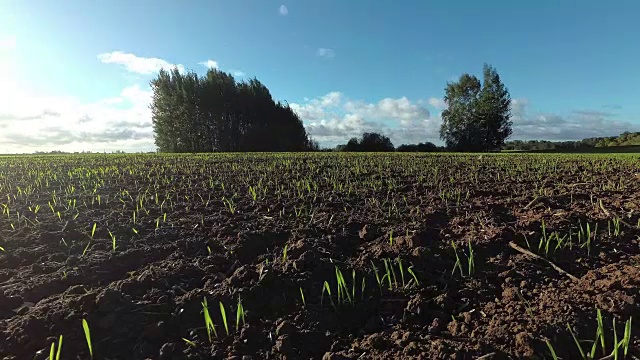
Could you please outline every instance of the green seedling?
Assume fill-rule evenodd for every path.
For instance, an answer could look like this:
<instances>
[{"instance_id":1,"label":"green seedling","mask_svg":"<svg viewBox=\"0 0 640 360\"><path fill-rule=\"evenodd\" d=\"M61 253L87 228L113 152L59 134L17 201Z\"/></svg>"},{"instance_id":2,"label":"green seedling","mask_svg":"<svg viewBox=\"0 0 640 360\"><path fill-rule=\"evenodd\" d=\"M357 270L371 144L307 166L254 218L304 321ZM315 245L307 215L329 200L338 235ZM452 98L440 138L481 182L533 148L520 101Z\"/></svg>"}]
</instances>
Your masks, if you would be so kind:
<instances>
[{"instance_id":1,"label":"green seedling","mask_svg":"<svg viewBox=\"0 0 640 360\"><path fill-rule=\"evenodd\" d=\"M63 336L61 335L60 335L57 348L57 352L55 342L52 342L50 350L49 360L60 360L61 358L61 352Z\"/></svg>"},{"instance_id":2,"label":"green seedling","mask_svg":"<svg viewBox=\"0 0 640 360\"><path fill-rule=\"evenodd\" d=\"M306 303L304 294L301 286L299 289L302 302L304 308L305 306L306 308Z\"/></svg>"},{"instance_id":3,"label":"green seedling","mask_svg":"<svg viewBox=\"0 0 640 360\"><path fill-rule=\"evenodd\" d=\"M451 243L452 247L453 248L456 260L452 272L452 276L455 272L457 267L458 270L459 269L461 276L464 277L463 269L462 268L460 258L457 251L457 248L454 241L452 239Z\"/></svg>"},{"instance_id":4,"label":"green seedling","mask_svg":"<svg viewBox=\"0 0 640 360\"><path fill-rule=\"evenodd\" d=\"M238 297L238 302L236 310L236 328L238 331L240 327L240 320L242 320L242 324L244 327L245 323L245 312L240 297Z\"/></svg>"},{"instance_id":5,"label":"green seedling","mask_svg":"<svg viewBox=\"0 0 640 360\"><path fill-rule=\"evenodd\" d=\"M116 237L112 232L108 230L108 233L111 239L112 243L112 251L115 252L117 247L116 244Z\"/></svg>"},{"instance_id":6,"label":"green seedling","mask_svg":"<svg viewBox=\"0 0 640 360\"><path fill-rule=\"evenodd\" d=\"M597 345L598 339L599 339L601 344L603 355L606 355L606 350L604 332L603 319L602 314L600 309L596 309L597 317L597 332L596 339L594 343L594 347L592 350L592 358L595 357L595 353ZM589 228L589 226L587 223L587 228Z\"/></svg>"},{"instance_id":7,"label":"green seedling","mask_svg":"<svg viewBox=\"0 0 640 360\"><path fill-rule=\"evenodd\" d=\"M220 311L223 322L224 327L225 327L226 334L228 337L229 333L229 332L226 314L226 312L223 304L220 300L219 305Z\"/></svg>"},{"instance_id":8,"label":"green seedling","mask_svg":"<svg viewBox=\"0 0 640 360\"><path fill-rule=\"evenodd\" d=\"M336 309L335 304L333 301L332 295L331 293L331 289L328 282L326 280L323 285L323 287L321 295L321 304L322 306L325 292L327 293L330 300L331 304L334 309Z\"/></svg>"},{"instance_id":9,"label":"green seedling","mask_svg":"<svg viewBox=\"0 0 640 360\"><path fill-rule=\"evenodd\" d=\"M339 304L352 303L352 299L349 293L347 284L342 273L340 269L336 266L335 270L337 286L337 303Z\"/></svg>"},{"instance_id":10,"label":"green seedling","mask_svg":"<svg viewBox=\"0 0 640 360\"><path fill-rule=\"evenodd\" d=\"M374 272L380 292L381 294L382 292L382 280L380 276L377 268L373 262L374 261L371 261L372 267Z\"/></svg>"},{"instance_id":11,"label":"green seedling","mask_svg":"<svg viewBox=\"0 0 640 360\"><path fill-rule=\"evenodd\" d=\"M468 270L469 276L472 276L475 272L475 262L474 251L472 247L471 241L469 239L468 246L469 250L468 261Z\"/></svg>"},{"instance_id":12,"label":"green seedling","mask_svg":"<svg viewBox=\"0 0 640 360\"><path fill-rule=\"evenodd\" d=\"M391 273L387 259L383 259L385 267L385 271L386 271L385 275L383 277L383 281L384 281L385 276L388 282L388 289L391 290L393 289L391 275Z\"/></svg>"},{"instance_id":13,"label":"green seedling","mask_svg":"<svg viewBox=\"0 0 640 360\"><path fill-rule=\"evenodd\" d=\"M356 274L355 269L352 269L352 292L351 296L352 302L355 302L355 298L356 280Z\"/></svg>"},{"instance_id":14,"label":"green seedling","mask_svg":"<svg viewBox=\"0 0 640 360\"><path fill-rule=\"evenodd\" d=\"M621 229L621 222L620 218L616 217L612 220L614 227L614 235L615 237L619 237L621 232L620 227Z\"/></svg>"},{"instance_id":15,"label":"green seedling","mask_svg":"<svg viewBox=\"0 0 640 360\"><path fill-rule=\"evenodd\" d=\"M628 354L629 346L631 342L631 336L632 318L630 317L625 323L625 331L624 336L622 341L623 353L624 357L626 358Z\"/></svg>"},{"instance_id":16,"label":"green seedling","mask_svg":"<svg viewBox=\"0 0 640 360\"><path fill-rule=\"evenodd\" d=\"M613 318L613 348L610 354L608 356L604 336L604 329L602 315L600 310L596 308L596 316L597 326L596 335L589 353L586 353L583 348L580 341L569 324L566 325L578 349L583 360L588 360L595 359L598 346L599 344L602 349L603 358L612 359L617 359L621 355L626 358L631 338L631 324L632 318L629 318L625 323L625 331L622 339L618 341L618 335L616 322L616 318Z\"/></svg>"},{"instance_id":17,"label":"green seedling","mask_svg":"<svg viewBox=\"0 0 640 360\"><path fill-rule=\"evenodd\" d=\"M414 281L416 288L420 284L413 270L413 266L409 266L407 269L407 271L412 277L413 278L412 281ZM410 280L409 284L411 282Z\"/></svg>"},{"instance_id":18,"label":"green seedling","mask_svg":"<svg viewBox=\"0 0 640 360\"><path fill-rule=\"evenodd\" d=\"M91 240L89 240L83 250L81 257L84 257L88 251L91 244Z\"/></svg>"},{"instance_id":19,"label":"green seedling","mask_svg":"<svg viewBox=\"0 0 640 360\"><path fill-rule=\"evenodd\" d=\"M612 354L614 356L614 360L618 360L619 352L619 346L622 345L618 343L618 339L616 325L616 320L614 316L613 321L613 333L614 337L613 342L613 346L614 346Z\"/></svg>"},{"instance_id":20,"label":"green seedling","mask_svg":"<svg viewBox=\"0 0 640 360\"><path fill-rule=\"evenodd\" d=\"M551 354L553 360L558 360L558 356L557 356L555 351L553 347L549 341L547 340L545 340L547 346Z\"/></svg>"},{"instance_id":21,"label":"green seedling","mask_svg":"<svg viewBox=\"0 0 640 360\"><path fill-rule=\"evenodd\" d=\"M192 341L185 338L182 338L182 339L187 345L195 348L196 347L198 346Z\"/></svg>"},{"instance_id":22,"label":"green seedling","mask_svg":"<svg viewBox=\"0 0 640 360\"><path fill-rule=\"evenodd\" d=\"M229 210L232 213L230 214L235 214L236 210L236 205L233 201L233 200L223 197L222 201L223 201L225 205Z\"/></svg>"},{"instance_id":23,"label":"green seedling","mask_svg":"<svg viewBox=\"0 0 640 360\"><path fill-rule=\"evenodd\" d=\"M518 288L516 292L516 293L518 297L523 304L525 304L525 309L528 315L533 319L535 318L531 309L531 307L529 303L523 296L520 290Z\"/></svg>"},{"instance_id":24,"label":"green seedling","mask_svg":"<svg viewBox=\"0 0 640 360\"><path fill-rule=\"evenodd\" d=\"M406 287L405 281L404 270L402 262L400 258L399 257L395 260L397 261L400 272L402 285L402 289Z\"/></svg>"},{"instance_id":25,"label":"green seedling","mask_svg":"<svg viewBox=\"0 0 640 360\"><path fill-rule=\"evenodd\" d=\"M580 343L570 325L567 322L567 327L576 345L577 346L583 360L587 360L587 356L584 351Z\"/></svg>"},{"instance_id":26,"label":"green seedling","mask_svg":"<svg viewBox=\"0 0 640 360\"><path fill-rule=\"evenodd\" d=\"M93 350L91 338L90 329L86 319L82 319L82 324L87 344L90 354L91 359L93 359Z\"/></svg>"},{"instance_id":27,"label":"green seedling","mask_svg":"<svg viewBox=\"0 0 640 360\"><path fill-rule=\"evenodd\" d=\"M212 334L216 337L217 337L217 333L215 327L215 326L210 316L206 297L204 297L202 303L204 320L208 338L210 343L212 343Z\"/></svg>"}]
</instances>

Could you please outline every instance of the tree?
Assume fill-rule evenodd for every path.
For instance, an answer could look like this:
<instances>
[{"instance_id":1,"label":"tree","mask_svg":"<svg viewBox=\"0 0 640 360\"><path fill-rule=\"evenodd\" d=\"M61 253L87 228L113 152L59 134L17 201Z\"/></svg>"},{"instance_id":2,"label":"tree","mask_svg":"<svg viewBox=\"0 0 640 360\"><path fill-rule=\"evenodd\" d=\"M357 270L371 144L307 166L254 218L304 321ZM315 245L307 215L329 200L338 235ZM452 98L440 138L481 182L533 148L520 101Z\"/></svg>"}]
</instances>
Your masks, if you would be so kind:
<instances>
[{"instance_id":1,"label":"tree","mask_svg":"<svg viewBox=\"0 0 640 360\"><path fill-rule=\"evenodd\" d=\"M434 144L430 142L424 142L426 143L410 144L404 144L397 147L396 151L401 152L434 152L442 150L437 146Z\"/></svg>"},{"instance_id":2,"label":"tree","mask_svg":"<svg viewBox=\"0 0 640 360\"><path fill-rule=\"evenodd\" d=\"M359 139L355 137L351 138L346 145L338 145L337 149L340 151L353 152L391 152L395 150L394 146L390 139L387 137L378 133L372 132L363 133L363 136Z\"/></svg>"},{"instance_id":3,"label":"tree","mask_svg":"<svg viewBox=\"0 0 640 360\"><path fill-rule=\"evenodd\" d=\"M382 135L378 133L373 132L371 133L364 133L360 142L361 151L374 152L390 152L395 150L394 146L390 139L386 136Z\"/></svg>"},{"instance_id":4,"label":"tree","mask_svg":"<svg viewBox=\"0 0 640 360\"><path fill-rule=\"evenodd\" d=\"M440 131L440 136L450 150L463 151L485 151L498 150L503 146L506 139L512 134L511 109L511 99L508 91L502 82L495 68L485 63L483 70L483 84L474 76L466 73L460 76L458 82L448 83L445 89L445 100L447 107L442 114L443 121Z\"/></svg>"},{"instance_id":5,"label":"tree","mask_svg":"<svg viewBox=\"0 0 640 360\"><path fill-rule=\"evenodd\" d=\"M236 82L232 75L215 69L210 69L205 76L200 77L194 73L182 74L176 68L171 71L161 70L156 78L151 81L153 96L151 107L153 128L156 146L160 152L264 151L304 151L317 149L319 145L310 139L299 116L286 104L274 101L267 87L255 78L245 82Z\"/></svg>"}]
</instances>

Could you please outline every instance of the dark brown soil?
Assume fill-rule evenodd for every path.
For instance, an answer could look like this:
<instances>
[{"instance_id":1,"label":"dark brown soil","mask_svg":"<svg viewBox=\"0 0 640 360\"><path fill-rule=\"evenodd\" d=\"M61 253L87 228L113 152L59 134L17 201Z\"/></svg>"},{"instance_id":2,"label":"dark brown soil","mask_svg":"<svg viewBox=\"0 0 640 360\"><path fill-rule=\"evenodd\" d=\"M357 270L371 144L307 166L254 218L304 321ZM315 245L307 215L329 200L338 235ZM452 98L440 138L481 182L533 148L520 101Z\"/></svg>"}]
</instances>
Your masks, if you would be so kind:
<instances>
[{"instance_id":1,"label":"dark brown soil","mask_svg":"<svg viewBox=\"0 0 640 360\"><path fill-rule=\"evenodd\" d=\"M550 343L560 359L582 358L567 326L571 327L586 352L591 350L597 327L596 308L602 313L606 349L596 348L596 359L613 353L615 319L617 341L623 339L625 322L633 316L627 359L640 358L640 159L631 155L621 157L536 155L480 156L392 154L386 155L303 154L299 155L129 156L22 157L0 159L0 271L0 359L48 359L51 344L63 335L62 359L88 359L89 352L82 324L84 318L90 327L94 359L471 359L551 359ZM204 298L217 333L209 342L203 311ZM537 256L533 257L509 247L510 241ZM244 310L244 322L236 316L239 299ZM221 316L220 303L226 310L228 334ZM469 275L470 245L476 267ZM345 286L339 291L337 273L341 273ZM549 261L576 278L554 270ZM461 261L458 268L453 243Z\"/></svg>"}]
</instances>

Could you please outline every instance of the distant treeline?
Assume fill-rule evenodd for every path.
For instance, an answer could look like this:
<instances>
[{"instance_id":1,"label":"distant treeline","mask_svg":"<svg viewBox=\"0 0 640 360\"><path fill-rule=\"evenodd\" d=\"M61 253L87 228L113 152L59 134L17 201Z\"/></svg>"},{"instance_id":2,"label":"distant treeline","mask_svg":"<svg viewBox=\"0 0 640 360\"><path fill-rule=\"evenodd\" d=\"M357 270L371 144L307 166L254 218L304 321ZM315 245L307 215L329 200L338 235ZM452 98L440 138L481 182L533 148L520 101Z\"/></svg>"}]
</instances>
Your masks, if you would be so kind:
<instances>
[{"instance_id":1,"label":"distant treeline","mask_svg":"<svg viewBox=\"0 0 640 360\"><path fill-rule=\"evenodd\" d=\"M626 132L618 136L612 137L605 137L589 138L577 141L561 141L531 140L517 140L506 142L501 150L514 151L571 151L592 149L610 147L635 146L640 146L640 132ZM327 149L324 151L367 152L379 152L383 151L390 152L394 151L401 152L432 152L453 151L443 146L438 146L430 142L426 142L417 144L405 144L401 145L396 148L388 137L377 133L364 133L362 137L358 138L351 138L347 144L338 145L333 149Z\"/></svg>"},{"instance_id":2,"label":"distant treeline","mask_svg":"<svg viewBox=\"0 0 640 360\"><path fill-rule=\"evenodd\" d=\"M335 147L334 151L353 152L391 152L395 151L402 152L429 152L444 151L445 147L440 147L430 142L415 144L405 144L401 145L396 148L388 137L378 133L372 132L368 132L363 134L361 138L353 137L345 144L339 145Z\"/></svg>"},{"instance_id":3,"label":"distant treeline","mask_svg":"<svg viewBox=\"0 0 640 360\"><path fill-rule=\"evenodd\" d=\"M626 132L618 136L612 137L603 137L589 138L577 141L563 141L555 142L543 140L517 140L506 142L503 150L535 151L556 150L575 150L607 147L630 146L635 146L640 145L640 132Z\"/></svg>"}]
</instances>

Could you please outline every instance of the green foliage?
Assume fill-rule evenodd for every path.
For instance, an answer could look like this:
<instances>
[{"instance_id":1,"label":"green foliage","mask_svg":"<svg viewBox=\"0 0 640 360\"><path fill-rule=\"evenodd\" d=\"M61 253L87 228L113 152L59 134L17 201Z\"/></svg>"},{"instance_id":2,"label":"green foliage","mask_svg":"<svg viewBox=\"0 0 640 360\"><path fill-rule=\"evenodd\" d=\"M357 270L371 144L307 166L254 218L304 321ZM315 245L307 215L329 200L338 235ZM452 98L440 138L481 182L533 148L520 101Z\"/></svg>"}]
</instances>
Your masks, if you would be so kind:
<instances>
[{"instance_id":1,"label":"green foliage","mask_svg":"<svg viewBox=\"0 0 640 360\"><path fill-rule=\"evenodd\" d=\"M215 69L210 69L205 76L200 77L194 73L182 74L176 68L171 71L160 71L157 77L151 81L153 95L151 107L156 146L160 152L215 152L260 151L301 151L317 149L317 144L310 140L301 120L289 106L273 100L269 90L255 78L245 82L236 82L232 75Z\"/></svg>"},{"instance_id":2,"label":"green foliage","mask_svg":"<svg viewBox=\"0 0 640 360\"><path fill-rule=\"evenodd\" d=\"M363 133L362 137L359 139L355 137L350 139L346 145L339 145L335 148L339 151L352 152L391 152L395 150L394 145L388 137L378 133L373 132L371 133Z\"/></svg>"},{"instance_id":3,"label":"green foliage","mask_svg":"<svg viewBox=\"0 0 640 360\"><path fill-rule=\"evenodd\" d=\"M212 341L212 334L216 337L217 337L217 333L216 329L209 312L208 305L206 297L205 296L203 300L201 303L203 310L203 315L205 323L205 327L207 332L208 339L211 344Z\"/></svg>"},{"instance_id":4,"label":"green foliage","mask_svg":"<svg viewBox=\"0 0 640 360\"><path fill-rule=\"evenodd\" d=\"M411 144L404 144L397 147L396 151L401 152L439 152L445 149L436 145L430 142L423 142L425 143Z\"/></svg>"},{"instance_id":5,"label":"green foliage","mask_svg":"<svg viewBox=\"0 0 640 360\"><path fill-rule=\"evenodd\" d=\"M516 140L505 143L503 150L532 151L595 151L603 151L603 148L613 148L632 147L640 145L640 132L625 132L619 136L609 137L602 137L588 138L576 141L564 141L556 142L541 140L530 140L526 141L520 140Z\"/></svg>"},{"instance_id":6,"label":"green foliage","mask_svg":"<svg viewBox=\"0 0 640 360\"><path fill-rule=\"evenodd\" d=\"M228 334L229 336L229 329L226 315L226 311L224 306L222 302L220 300L219 304L220 312L225 330L227 336Z\"/></svg>"},{"instance_id":7,"label":"green foliage","mask_svg":"<svg viewBox=\"0 0 640 360\"><path fill-rule=\"evenodd\" d=\"M512 134L512 122L510 121L511 99L508 91L494 68L485 63L483 71L483 84L475 76L465 73L459 78L458 82L448 83L445 92L445 101L448 106L442 113L443 122L440 131L440 136L450 150L463 151L487 151L500 149L504 145L504 141Z\"/></svg>"},{"instance_id":8,"label":"green foliage","mask_svg":"<svg viewBox=\"0 0 640 360\"><path fill-rule=\"evenodd\" d=\"M91 359L93 359L93 350L91 338L90 329L86 319L82 319L82 324L87 344L90 354Z\"/></svg>"}]
</instances>

